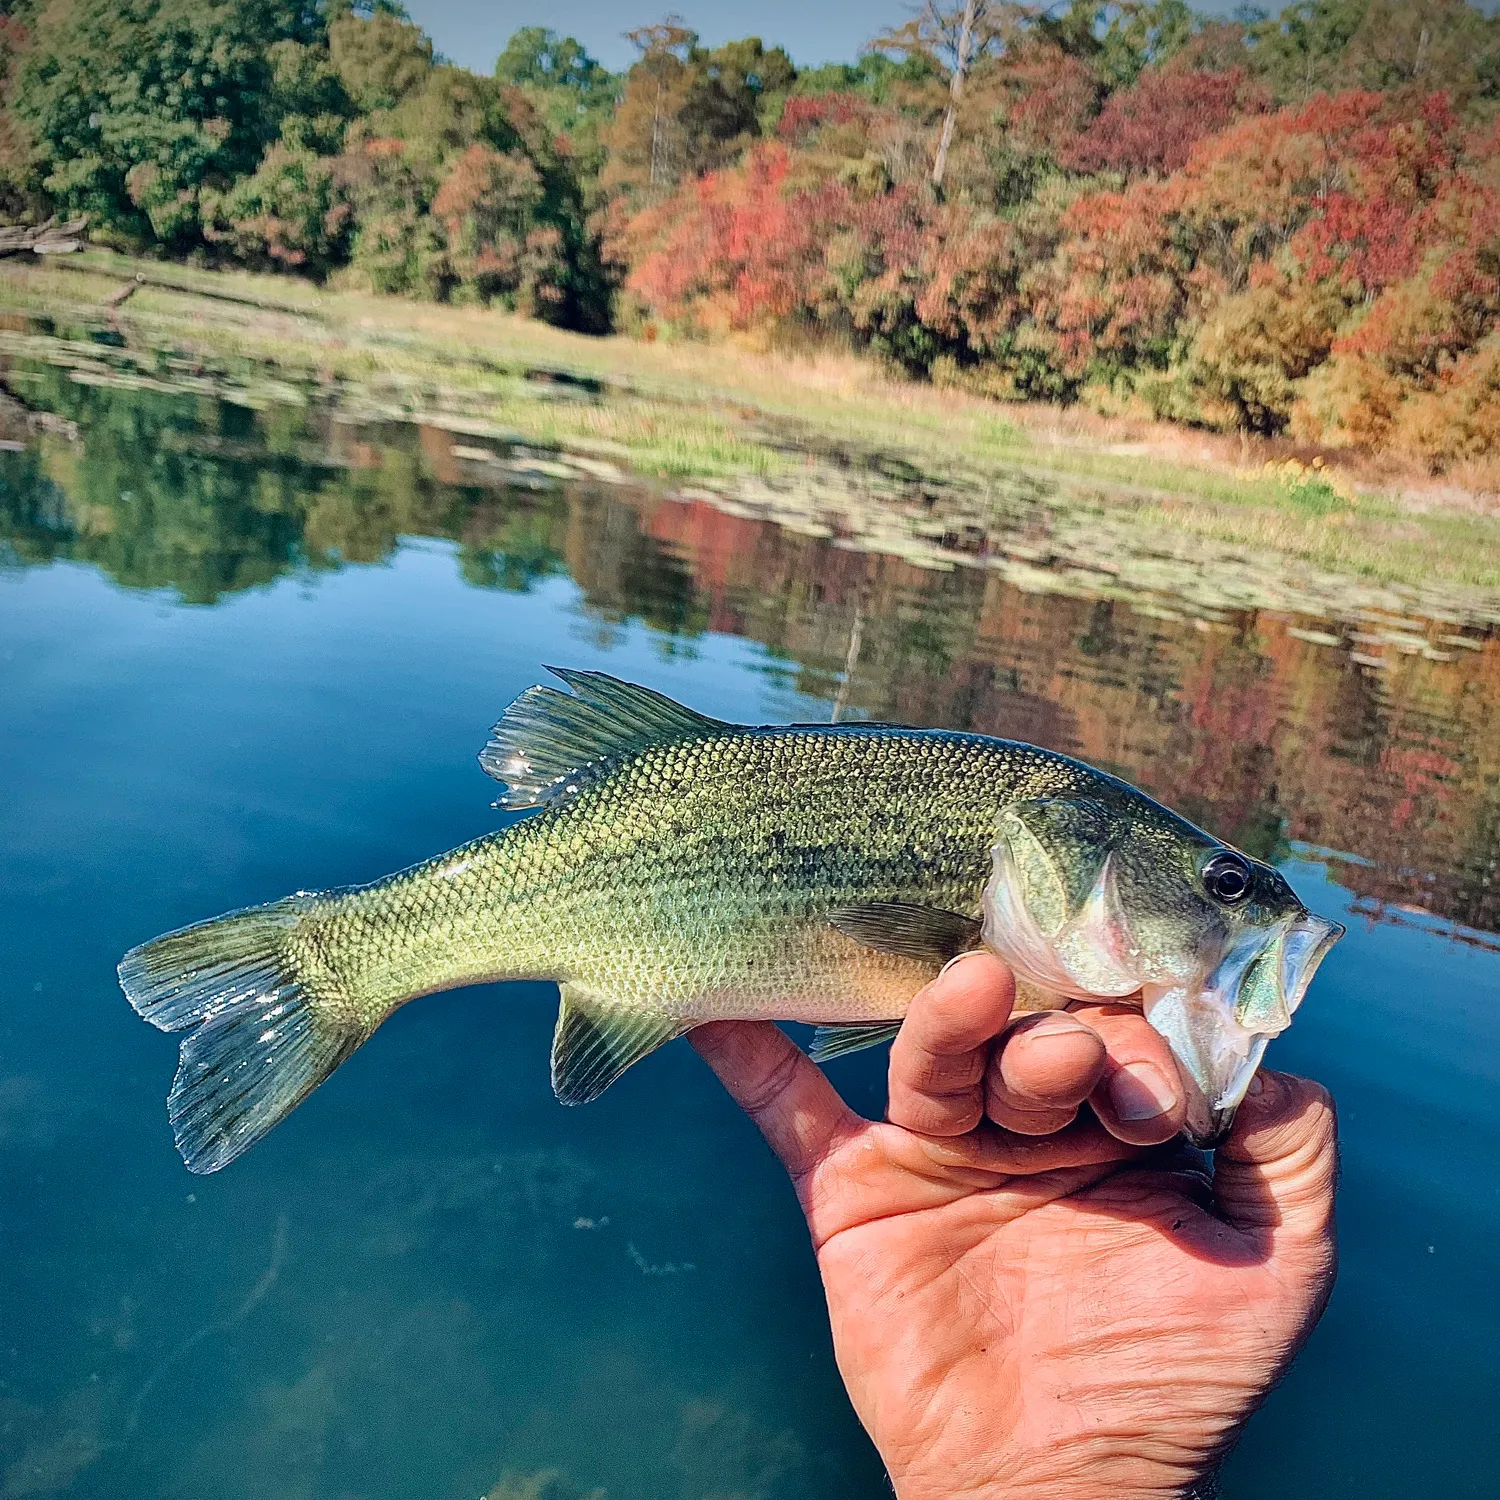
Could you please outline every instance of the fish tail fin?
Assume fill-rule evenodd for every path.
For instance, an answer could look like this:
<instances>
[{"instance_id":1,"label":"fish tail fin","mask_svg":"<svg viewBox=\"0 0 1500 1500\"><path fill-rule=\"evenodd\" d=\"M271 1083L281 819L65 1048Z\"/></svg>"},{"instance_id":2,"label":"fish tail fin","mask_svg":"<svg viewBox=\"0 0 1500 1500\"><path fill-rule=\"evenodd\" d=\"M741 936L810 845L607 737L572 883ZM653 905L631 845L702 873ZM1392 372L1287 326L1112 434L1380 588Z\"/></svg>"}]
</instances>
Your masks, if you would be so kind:
<instances>
[{"instance_id":1,"label":"fish tail fin","mask_svg":"<svg viewBox=\"0 0 1500 1500\"><path fill-rule=\"evenodd\" d=\"M165 935L132 949L119 964L119 980L132 1006L145 1019L165 1031L192 1030L181 1044L178 1070L167 1103L178 1149L190 1171L202 1174L217 1171L265 1135L364 1041L368 1033L348 1020L348 1008L328 994L328 980L322 975L315 994L304 982L291 941L304 917L323 898L302 893L264 906L236 912Z\"/></svg>"}]
</instances>

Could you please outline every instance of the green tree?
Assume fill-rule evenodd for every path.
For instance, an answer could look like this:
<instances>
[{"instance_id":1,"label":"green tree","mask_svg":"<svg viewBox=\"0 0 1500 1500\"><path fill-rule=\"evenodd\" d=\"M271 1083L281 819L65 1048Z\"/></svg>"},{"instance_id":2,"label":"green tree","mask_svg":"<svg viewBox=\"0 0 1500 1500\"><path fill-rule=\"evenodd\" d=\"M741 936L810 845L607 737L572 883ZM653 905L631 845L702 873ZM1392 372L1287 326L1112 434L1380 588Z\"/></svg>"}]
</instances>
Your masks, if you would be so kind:
<instances>
[{"instance_id":1,"label":"green tree","mask_svg":"<svg viewBox=\"0 0 1500 1500\"><path fill-rule=\"evenodd\" d=\"M566 91L583 104L614 100L615 77L591 56L576 39L539 26L528 26L513 33L496 62L494 76L502 83L532 87L546 91Z\"/></svg>"},{"instance_id":2,"label":"green tree","mask_svg":"<svg viewBox=\"0 0 1500 1500\"><path fill-rule=\"evenodd\" d=\"M204 198L204 238L234 258L257 268L295 271L321 278L347 260L353 210L341 188L334 159L279 141L269 147L256 173L237 181L226 193Z\"/></svg>"},{"instance_id":3,"label":"green tree","mask_svg":"<svg viewBox=\"0 0 1500 1500\"><path fill-rule=\"evenodd\" d=\"M899 59L879 50L870 50L861 54L855 63L828 63L816 68L800 70L792 86L792 94L812 96L835 92L855 93L875 104L888 104L914 89L942 82L939 70L930 58L921 53L914 53Z\"/></svg>"},{"instance_id":4,"label":"green tree","mask_svg":"<svg viewBox=\"0 0 1500 1500\"><path fill-rule=\"evenodd\" d=\"M567 139L586 202L592 204L597 179L605 164L604 134L613 112L621 81L590 56L575 38L562 36L541 26L523 27L512 36L497 61L493 76L506 88L519 91L553 131Z\"/></svg>"},{"instance_id":5,"label":"green tree","mask_svg":"<svg viewBox=\"0 0 1500 1500\"><path fill-rule=\"evenodd\" d=\"M432 44L422 31L400 14L386 8L365 16L350 11L328 26L328 46L334 68L360 113L392 108L425 83L434 65Z\"/></svg>"},{"instance_id":6,"label":"green tree","mask_svg":"<svg viewBox=\"0 0 1500 1500\"><path fill-rule=\"evenodd\" d=\"M1416 88L1425 91L1444 90L1462 100L1484 90L1481 74L1492 72L1500 36L1494 23L1463 0L1370 0L1361 23L1348 44L1348 62L1359 84L1374 89Z\"/></svg>"},{"instance_id":7,"label":"green tree","mask_svg":"<svg viewBox=\"0 0 1500 1500\"><path fill-rule=\"evenodd\" d=\"M1103 82L1110 87L1129 87L1146 68L1161 66L1188 46L1200 26L1199 20L1184 0L1151 0L1147 3L1100 4L1097 8L1103 28L1095 66Z\"/></svg>"},{"instance_id":8,"label":"green tree","mask_svg":"<svg viewBox=\"0 0 1500 1500\"><path fill-rule=\"evenodd\" d=\"M1284 9L1279 16L1252 25L1249 32L1253 67L1283 103L1304 103L1320 91L1333 91L1350 81L1347 57L1348 45L1364 21L1371 0L1300 0Z\"/></svg>"},{"instance_id":9,"label":"green tree","mask_svg":"<svg viewBox=\"0 0 1500 1500\"><path fill-rule=\"evenodd\" d=\"M321 19L300 0L72 0L51 6L40 16L11 91L10 108L27 133L41 184L64 213L87 213L108 236L137 243L156 240L179 250L199 240L199 198L205 186L220 189L254 169L281 126L272 50L278 42L315 43L321 39Z\"/></svg>"}]
</instances>

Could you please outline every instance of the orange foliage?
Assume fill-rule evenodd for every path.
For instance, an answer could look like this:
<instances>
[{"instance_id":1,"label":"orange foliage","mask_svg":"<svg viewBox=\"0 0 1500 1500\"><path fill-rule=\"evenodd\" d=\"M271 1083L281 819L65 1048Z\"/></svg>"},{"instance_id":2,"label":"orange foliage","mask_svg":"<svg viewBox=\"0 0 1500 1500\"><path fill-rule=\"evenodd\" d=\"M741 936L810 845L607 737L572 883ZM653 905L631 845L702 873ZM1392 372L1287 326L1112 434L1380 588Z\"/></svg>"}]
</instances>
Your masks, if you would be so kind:
<instances>
[{"instance_id":1,"label":"orange foliage","mask_svg":"<svg viewBox=\"0 0 1500 1500\"><path fill-rule=\"evenodd\" d=\"M1443 93L1414 99L1354 90L1272 113L1241 71L1150 70L1079 131L1088 80L1072 66L1031 76L1023 58L975 83L1007 113L1012 136L1076 169L1123 171L1125 187L1035 197L1022 212L994 212L973 192L973 159L950 200L939 200L916 172L893 170L901 126L895 112L850 93L791 99L774 140L752 147L738 164L686 184L664 202L615 224L629 292L652 317L702 334L793 323L840 333L924 371L943 359L995 393L1067 395L1100 380L1141 390L1161 413L1215 425L1275 432L1291 425L1306 439L1371 447L1396 446L1437 466L1484 453L1500 431L1500 125L1467 125Z\"/></svg>"},{"instance_id":2,"label":"orange foliage","mask_svg":"<svg viewBox=\"0 0 1500 1500\"><path fill-rule=\"evenodd\" d=\"M521 151L502 152L476 142L454 160L432 200L431 215L442 227L447 249L447 275L486 301L499 295L525 311L562 301L566 269L560 233L554 226L538 223L536 211L543 192L541 177L532 161Z\"/></svg>"}]
</instances>

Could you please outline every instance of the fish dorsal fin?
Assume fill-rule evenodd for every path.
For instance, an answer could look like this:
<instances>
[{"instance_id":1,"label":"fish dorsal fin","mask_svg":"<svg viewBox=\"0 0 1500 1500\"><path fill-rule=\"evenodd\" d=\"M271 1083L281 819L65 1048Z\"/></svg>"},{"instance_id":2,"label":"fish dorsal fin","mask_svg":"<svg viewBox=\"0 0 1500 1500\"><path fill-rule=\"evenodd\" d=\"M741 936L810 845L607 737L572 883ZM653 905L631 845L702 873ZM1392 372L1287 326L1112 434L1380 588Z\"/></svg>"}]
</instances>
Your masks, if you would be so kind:
<instances>
[{"instance_id":1,"label":"fish dorsal fin","mask_svg":"<svg viewBox=\"0 0 1500 1500\"><path fill-rule=\"evenodd\" d=\"M722 732L732 726L692 711L658 692L598 672L549 668L572 692L541 685L527 689L506 709L479 758L484 771L508 787L497 806L516 809L545 806L571 794L599 767L640 752L650 746Z\"/></svg>"},{"instance_id":2,"label":"fish dorsal fin","mask_svg":"<svg viewBox=\"0 0 1500 1500\"><path fill-rule=\"evenodd\" d=\"M818 1026L808 1055L814 1062L821 1063L893 1040L902 1025L900 1021L879 1022Z\"/></svg>"},{"instance_id":3,"label":"fish dorsal fin","mask_svg":"<svg viewBox=\"0 0 1500 1500\"><path fill-rule=\"evenodd\" d=\"M595 1100L635 1062L687 1029L681 1019L654 1015L571 983L563 983L551 1057L552 1084L557 1097L564 1105L583 1104Z\"/></svg>"},{"instance_id":4,"label":"fish dorsal fin","mask_svg":"<svg viewBox=\"0 0 1500 1500\"><path fill-rule=\"evenodd\" d=\"M982 922L946 911L903 902L867 902L831 913L829 921L835 928L864 945L885 952L918 959L933 959L943 962L977 945L982 931Z\"/></svg>"}]
</instances>

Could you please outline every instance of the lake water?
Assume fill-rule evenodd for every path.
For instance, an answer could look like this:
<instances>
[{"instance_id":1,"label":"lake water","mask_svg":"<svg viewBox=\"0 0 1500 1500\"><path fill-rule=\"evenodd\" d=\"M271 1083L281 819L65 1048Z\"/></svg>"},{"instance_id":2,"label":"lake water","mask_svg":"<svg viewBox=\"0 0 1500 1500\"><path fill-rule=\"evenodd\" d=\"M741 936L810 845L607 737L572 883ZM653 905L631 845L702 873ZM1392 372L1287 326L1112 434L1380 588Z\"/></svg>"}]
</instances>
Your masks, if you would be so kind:
<instances>
[{"instance_id":1,"label":"lake water","mask_svg":"<svg viewBox=\"0 0 1500 1500\"><path fill-rule=\"evenodd\" d=\"M556 992L544 984L456 991L408 1007L267 1141L219 1176L193 1179L175 1156L163 1105L177 1049L132 1014L113 981L119 954L158 931L297 889L367 880L497 826L476 754L497 714L551 662L607 669L725 717L756 721L869 716L1000 733L1067 750L1129 777L1219 833L1281 863L1309 905L1350 925L1272 1061L1326 1081L1343 1113L1342 1275L1328 1315L1289 1378L1254 1420L1225 1474L1228 1500L1493 1496L1500 1455L1494 1412L1500 1266L1500 631L1379 615L1334 620L1037 590L984 565L941 568L697 498L615 484L561 484L438 428L361 427L291 407L268 410L82 386L53 372L12 375L34 416L11 409L0 492L0 1495L305 1500L838 1500L887 1492L834 1371L814 1265L788 1186L755 1134L683 1043L664 1049L586 1110L559 1109L546 1078ZM881 1110L883 1057L865 1054L833 1066L851 1101Z\"/></svg>"}]
</instances>

